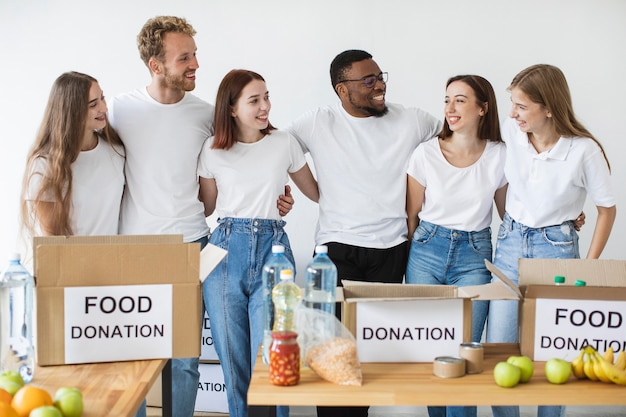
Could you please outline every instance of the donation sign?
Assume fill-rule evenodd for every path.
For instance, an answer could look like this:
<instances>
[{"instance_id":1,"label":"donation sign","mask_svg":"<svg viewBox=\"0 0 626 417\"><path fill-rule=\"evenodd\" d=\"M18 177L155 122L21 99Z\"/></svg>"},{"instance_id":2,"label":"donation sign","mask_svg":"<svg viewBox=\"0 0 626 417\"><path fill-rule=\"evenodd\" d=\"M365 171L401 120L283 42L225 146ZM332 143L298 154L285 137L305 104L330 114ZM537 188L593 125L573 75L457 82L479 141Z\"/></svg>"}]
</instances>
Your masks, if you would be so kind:
<instances>
[{"instance_id":1,"label":"donation sign","mask_svg":"<svg viewBox=\"0 0 626 417\"><path fill-rule=\"evenodd\" d=\"M65 287L64 295L65 362L70 364L94 362L132 360L155 358L172 358L172 321L172 285L139 285L80 287Z\"/></svg>"},{"instance_id":2,"label":"donation sign","mask_svg":"<svg viewBox=\"0 0 626 417\"><path fill-rule=\"evenodd\" d=\"M463 312L463 299L419 299L421 300L377 301L358 302L356 308L356 333L358 359L363 362L431 362L436 356L458 355L459 344L463 342L464 319Z\"/></svg>"},{"instance_id":3,"label":"donation sign","mask_svg":"<svg viewBox=\"0 0 626 417\"><path fill-rule=\"evenodd\" d=\"M581 348L588 345L602 353L611 347L617 352L626 349L626 301L586 300L554 299L545 299L541 298L536 300L535 323L534 359L538 361L546 361L555 357L571 361L579 354Z\"/></svg>"}]
</instances>

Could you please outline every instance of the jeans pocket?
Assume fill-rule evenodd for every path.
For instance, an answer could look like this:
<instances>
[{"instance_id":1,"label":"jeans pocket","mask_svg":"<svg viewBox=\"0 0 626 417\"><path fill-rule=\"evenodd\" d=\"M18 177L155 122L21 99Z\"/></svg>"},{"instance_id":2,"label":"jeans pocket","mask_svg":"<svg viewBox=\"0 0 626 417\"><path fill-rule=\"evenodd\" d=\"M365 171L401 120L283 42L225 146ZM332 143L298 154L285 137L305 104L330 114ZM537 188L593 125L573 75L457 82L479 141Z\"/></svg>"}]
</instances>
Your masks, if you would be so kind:
<instances>
[{"instance_id":1,"label":"jeans pocket","mask_svg":"<svg viewBox=\"0 0 626 417\"><path fill-rule=\"evenodd\" d=\"M577 236L575 230L572 225L568 222L560 225L547 227L543 229L543 238L550 244L554 246L569 246L574 245Z\"/></svg>"},{"instance_id":2,"label":"jeans pocket","mask_svg":"<svg viewBox=\"0 0 626 417\"><path fill-rule=\"evenodd\" d=\"M420 223L414 233L412 240L413 243L420 244L426 244L430 240L434 233L434 228L432 229L426 227Z\"/></svg>"},{"instance_id":3,"label":"jeans pocket","mask_svg":"<svg viewBox=\"0 0 626 417\"><path fill-rule=\"evenodd\" d=\"M474 252L490 260L491 260L492 256L492 242L490 238L484 237L480 237L471 239L470 244Z\"/></svg>"}]
</instances>

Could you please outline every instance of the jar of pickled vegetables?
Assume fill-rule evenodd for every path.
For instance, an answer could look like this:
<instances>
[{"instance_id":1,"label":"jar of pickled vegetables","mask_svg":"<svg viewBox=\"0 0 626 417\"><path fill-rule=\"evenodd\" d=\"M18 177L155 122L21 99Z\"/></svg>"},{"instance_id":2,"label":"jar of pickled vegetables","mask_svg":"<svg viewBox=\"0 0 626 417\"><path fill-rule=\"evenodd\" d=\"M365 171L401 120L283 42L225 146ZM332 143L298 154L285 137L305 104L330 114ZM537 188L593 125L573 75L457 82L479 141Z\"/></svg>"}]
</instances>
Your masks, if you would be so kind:
<instances>
[{"instance_id":1,"label":"jar of pickled vegetables","mask_svg":"<svg viewBox=\"0 0 626 417\"><path fill-rule=\"evenodd\" d=\"M269 361L269 374L270 382L275 385L286 386L294 385L298 384L300 377L300 350L297 341L297 333L293 331L276 331L271 333L272 341L270 346Z\"/></svg>"}]
</instances>

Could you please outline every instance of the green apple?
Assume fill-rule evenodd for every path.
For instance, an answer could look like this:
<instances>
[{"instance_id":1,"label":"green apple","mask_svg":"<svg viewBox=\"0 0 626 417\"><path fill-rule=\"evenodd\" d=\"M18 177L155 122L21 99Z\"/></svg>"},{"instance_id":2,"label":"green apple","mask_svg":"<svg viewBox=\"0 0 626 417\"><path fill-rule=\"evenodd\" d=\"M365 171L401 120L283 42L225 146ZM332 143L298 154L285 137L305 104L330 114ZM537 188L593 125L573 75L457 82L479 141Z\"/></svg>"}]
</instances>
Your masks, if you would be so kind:
<instances>
[{"instance_id":1,"label":"green apple","mask_svg":"<svg viewBox=\"0 0 626 417\"><path fill-rule=\"evenodd\" d=\"M62 387L57 390L54 397L54 406L58 408L62 413L64 417L81 417L83 410L83 400L81 391L76 388Z\"/></svg>"},{"instance_id":2,"label":"green apple","mask_svg":"<svg viewBox=\"0 0 626 417\"><path fill-rule=\"evenodd\" d=\"M4 372L0 372L0 381L7 380L13 381L14 382L20 385L20 387L24 385L25 383L21 375L16 371L2 371Z\"/></svg>"},{"instance_id":3,"label":"green apple","mask_svg":"<svg viewBox=\"0 0 626 417\"><path fill-rule=\"evenodd\" d=\"M519 382L521 377L521 370L516 366L503 361L496 364L494 368L494 379L497 385L508 388L516 386Z\"/></svg>"},{"instance_id":4,"label":"green apple","mask_svg":"<svg viewBox=\"0 0 626 417\"><path fill-rule=\"evenodd\" d=\"M548 381L554 384L561 384L566 383L569 379L571 375L572 371L570 362L559 358L552 358L546 362L545 367L545 373Z\"/></svg>"},{"instance_id":5,"label":"green apple","mask_svg":"<svg viewBox=\"0 0 626 417\"><path fill-rule=\"evenodd\" d=\"M12 380L8 379L4 379L4 380L0 379L0 387L8 392L12 396L23 386L18 383Z\"/></svg>"},{"instance_id":6,"label":"green apple","mask_svg":"<svg viewBox=\"0 0 626 417\"><path fill-rule=\"evenodd\" d=\"M521 372L520 382L524 383L528 382L531 378L533 374L534 370L534 366L532 361L529 357L525 356L510 356L507 360L507 362L520 368Z\"/></svg>"},{"instance_id":7,"label":"green apple","mask_svg":"<svg viewBox=\"0 0 626 417\"><path fill-rule=\"evenodd\" d=\"M34 409L30 412L29 417L63 417L63 416L60 410L53 406L42 406Z\"/></svg>"}]
</instances>

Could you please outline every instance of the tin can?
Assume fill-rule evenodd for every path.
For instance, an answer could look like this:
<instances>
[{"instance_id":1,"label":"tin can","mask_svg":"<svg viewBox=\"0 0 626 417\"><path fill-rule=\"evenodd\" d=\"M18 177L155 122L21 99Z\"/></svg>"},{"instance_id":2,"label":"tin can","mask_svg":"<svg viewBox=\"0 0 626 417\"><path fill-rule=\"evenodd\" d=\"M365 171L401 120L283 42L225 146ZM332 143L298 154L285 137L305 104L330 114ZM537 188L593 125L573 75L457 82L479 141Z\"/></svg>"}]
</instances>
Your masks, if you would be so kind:
<instances>
[{"instance_id":1,"label":"tin can","mask_svg":"<svg viewBox=\"0 0 626 417\"><path fill-rule=\"evenodd\" d=\"M460 344L459 351L459 356L465 359L466 363L466 373L470 374L481 373L483 369L484 349L481 343L473 342Z\"/></svg>"},{"instance_id":2,"label":"tin can","mask_svg":"<svg viewBox=\"0 0 626 417\"><path fill-rule=\"evenodd\" d=\"M457 357L445 356L436 357L433 362L433 374L438 377L443 378L453 378L460 377L464 375L466 370L465 359Z\"/></svg>"}]
</instances>

